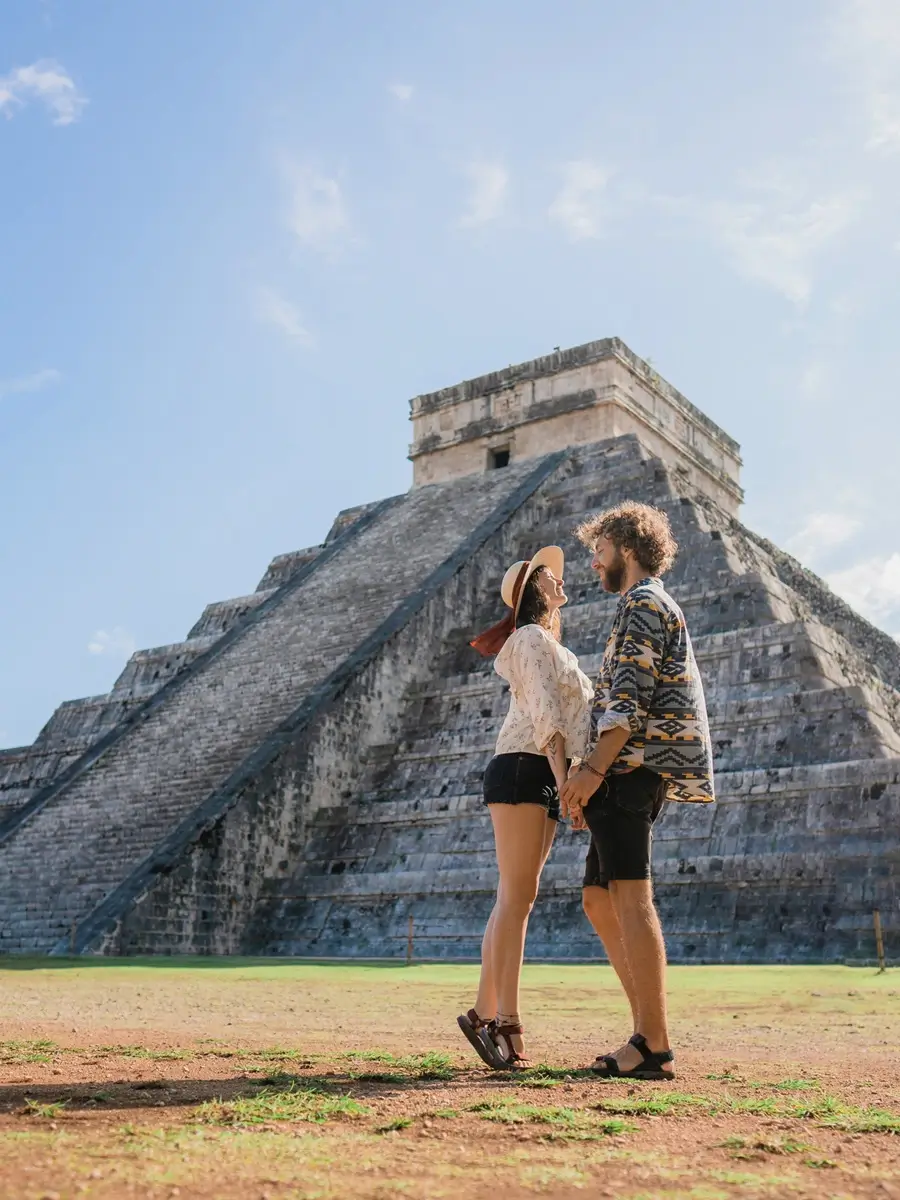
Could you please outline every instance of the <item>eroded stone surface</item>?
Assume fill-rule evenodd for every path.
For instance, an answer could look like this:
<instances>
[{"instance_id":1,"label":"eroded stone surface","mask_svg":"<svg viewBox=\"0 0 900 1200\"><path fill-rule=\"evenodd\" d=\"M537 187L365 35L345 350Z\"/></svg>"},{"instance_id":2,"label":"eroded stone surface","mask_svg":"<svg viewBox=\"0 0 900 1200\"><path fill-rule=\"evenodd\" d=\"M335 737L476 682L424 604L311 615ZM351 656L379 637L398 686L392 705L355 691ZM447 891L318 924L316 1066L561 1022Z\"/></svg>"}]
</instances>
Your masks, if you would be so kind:
<instances>
[{"instance_id":1,"label":"eroded stone surface","mask_svg":"<svg viewBox=\"0 0 900 1200\"><path fill-rule=\"evenodd\" d=\"M457 477L415 489L383 507L367 505L340 513L323 545L276 557L254 593L208 606L183 643L135 653L109 695L63 704L32 746L0 752L0 952L97 949L107 952L403 956L411 917L418 956L474 957L497 884L489 823L480 802L480 782L507 704L503 684L467 644L473 633L497 617L499 580L509 562L558 541L568 554L565 636L589 673L596 669L616 600L600 591L571 532L582 516L627 497L650 501L668 511L682 551L667 584L686 612L708 693L719 800L714 806L669 806L656 831L655 870L671 955L680 961L872 958L871 913L878 907L889 932L896 923L900 864L900 646L851 611L810 572L736 520L738 447L666 384L644 381L674 424L663 444L647 423L599 440L575 429L569 450L551 459L532 458L513 418L504 432L519 438L509 468L469 470L498 429L458 425L461 407L540 380L540 361L412 402L419 456ZM530 926L528 952L535 957L593 957L597 948L579 906L584 837L561 830ZM541 387L561 396L560 371L643 369L626 348L610 341L565 352ZM702 433L719 447L718 475L677 445ZM449 415L445 442L429 447L423 420ZM551 419L594 411L575 404Z\"/></svg>"}]
</instances>

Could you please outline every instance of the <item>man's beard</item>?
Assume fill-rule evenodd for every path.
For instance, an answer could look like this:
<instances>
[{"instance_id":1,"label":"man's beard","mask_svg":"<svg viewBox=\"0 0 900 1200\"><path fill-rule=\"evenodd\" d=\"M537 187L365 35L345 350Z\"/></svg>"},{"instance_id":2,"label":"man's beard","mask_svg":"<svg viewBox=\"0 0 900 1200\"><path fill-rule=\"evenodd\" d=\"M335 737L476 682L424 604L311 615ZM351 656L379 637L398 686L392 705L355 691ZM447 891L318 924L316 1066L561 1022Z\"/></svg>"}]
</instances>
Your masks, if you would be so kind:
<instances>
[{"instance_id":1,"label":"man's beard","mask_svg":"<svg viewBox=\"0 0 900 1200\"><path fill-rule=\"evenodd\" d=\"M607 592L614 593L620 593L627 565L622 555L619 551L615 560L610 566L605 568L601 577L602 585Z\"/></svg>"}]
</instances>

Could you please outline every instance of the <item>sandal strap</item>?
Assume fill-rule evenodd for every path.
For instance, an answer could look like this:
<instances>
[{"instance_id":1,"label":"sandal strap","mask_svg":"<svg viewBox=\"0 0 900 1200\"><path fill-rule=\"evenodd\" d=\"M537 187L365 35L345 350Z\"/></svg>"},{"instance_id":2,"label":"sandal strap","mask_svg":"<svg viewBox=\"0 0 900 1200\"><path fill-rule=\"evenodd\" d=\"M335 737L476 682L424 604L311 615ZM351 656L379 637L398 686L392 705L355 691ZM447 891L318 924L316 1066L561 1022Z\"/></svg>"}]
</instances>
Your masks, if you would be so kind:
<instances>
[{"instance_id":1,"label":"sandal strap","mask_svg":"<svg viewBox=\"0 0 900 1200\"><path fill-rule=\"evenodd\" d=\"M484 1019L479 1016L474 1008L467 1011L466 1016L476 1032L492 1023L490 1019Z\"/></svg>"},{"instance_id":2,"label":"sandal strap","mask_svg":"<svg viewBox=\"0 0 900 1200\"><path fill-rule=\"evenodd\" d=\"M523 1035L525 1031L523 1026L519 1023L503 1025L499 1025L493 1022L493 1030L495 1034L507 1036L512 1035Z\"/></svg>"},{"instance_id":3,"label":"sandal strap","mask_svg":"<svg viewBox=\"0 0 900 1200\"><path fill-rule=\"evenodd\" d=\"M673 1062L675 1057L674 1052L670 1049L659 1051L651 1051L644 1036L640 1034L633 1034L628 1043L632 1045L641 1053L644 1062L651 1069L660 1069L662 1063Z\"/></svg>"}]
</instances>

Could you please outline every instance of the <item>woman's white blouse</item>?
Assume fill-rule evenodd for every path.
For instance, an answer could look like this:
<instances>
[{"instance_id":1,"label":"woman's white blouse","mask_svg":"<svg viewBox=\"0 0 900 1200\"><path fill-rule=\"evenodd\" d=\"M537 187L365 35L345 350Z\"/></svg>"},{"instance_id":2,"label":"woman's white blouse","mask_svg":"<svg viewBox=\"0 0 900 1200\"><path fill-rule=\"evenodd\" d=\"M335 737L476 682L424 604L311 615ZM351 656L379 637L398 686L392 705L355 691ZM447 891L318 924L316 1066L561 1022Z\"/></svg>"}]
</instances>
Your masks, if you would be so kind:
<instances>
[{"instance_id":1,"label":"woman's white blouse","mask_svg":"<svg viewBox=\"0 0 900 1200\"><path fill-rule=\"evenodd\" d=\"M518 629L509 638L495 659L495 672L509 682L511 702L509 711L498 736L496 754L525 753L542 754L554 734L559 733L565 737L567 758L582 757L586 751L593 691L592 683L579 668L576 656L560 644L539 625L529 624Z\"/></svg>"}]
</instances>

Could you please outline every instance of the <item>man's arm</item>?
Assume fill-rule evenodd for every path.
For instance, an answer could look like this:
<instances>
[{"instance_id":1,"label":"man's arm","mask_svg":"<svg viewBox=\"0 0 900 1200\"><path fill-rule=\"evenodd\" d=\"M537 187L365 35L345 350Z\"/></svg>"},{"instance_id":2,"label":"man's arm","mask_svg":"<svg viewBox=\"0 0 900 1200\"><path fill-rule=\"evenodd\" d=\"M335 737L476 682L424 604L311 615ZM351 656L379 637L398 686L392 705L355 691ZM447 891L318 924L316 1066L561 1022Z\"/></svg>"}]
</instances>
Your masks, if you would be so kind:
<instances>
[{"instance_id":1,"label":"man's arm","mask_svg":"<svg viewBox=\"0 0 900 1200\"><path fill-rule=\"evenodd\" d=\"M593 750L572 774L561 797L564 811L577 820L575 810L587 803L631 736L644 728L648 710L658 683L666 633L664 613L651 599L633 600L625 617L622 646L611 683L608 704L596 723L599 736Z\"/></svg>"}]
</instances>

